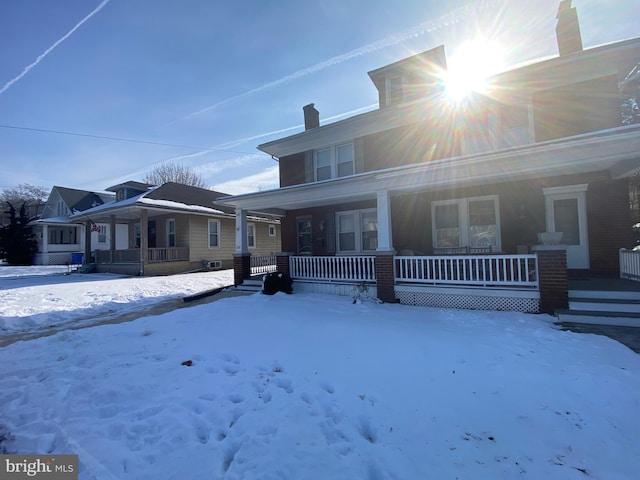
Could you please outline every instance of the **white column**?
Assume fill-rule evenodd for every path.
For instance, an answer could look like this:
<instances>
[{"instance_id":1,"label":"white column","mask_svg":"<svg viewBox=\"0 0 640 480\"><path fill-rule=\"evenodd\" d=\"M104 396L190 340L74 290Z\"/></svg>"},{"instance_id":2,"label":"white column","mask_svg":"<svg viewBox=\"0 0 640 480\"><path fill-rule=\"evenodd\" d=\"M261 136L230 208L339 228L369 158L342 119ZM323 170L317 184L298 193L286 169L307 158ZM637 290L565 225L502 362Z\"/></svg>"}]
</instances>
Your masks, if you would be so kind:
<instances>
[{"instance_id":1,"label":"white column","mask_svg":"<svg viewBox=\"0 0 640 480\"><path fill-rule=\"evenodd\" d=\"M236 243L235 254L248 255L249 253L248 247L247 232L247 217L246 210L238 208L235 210L236 220Z\"/></svg>"},{"instance_id":2,"label":"white column","mask_svg":"<svg viewBox=\"0 0 640 480\"><path fill-rule=\"evenodd\" d=\"M393 250L390 201L389 193L387 190L377 191L377 217L378 239L378 244L377 251L389 252Z\"/></svg>"}]
</instances>

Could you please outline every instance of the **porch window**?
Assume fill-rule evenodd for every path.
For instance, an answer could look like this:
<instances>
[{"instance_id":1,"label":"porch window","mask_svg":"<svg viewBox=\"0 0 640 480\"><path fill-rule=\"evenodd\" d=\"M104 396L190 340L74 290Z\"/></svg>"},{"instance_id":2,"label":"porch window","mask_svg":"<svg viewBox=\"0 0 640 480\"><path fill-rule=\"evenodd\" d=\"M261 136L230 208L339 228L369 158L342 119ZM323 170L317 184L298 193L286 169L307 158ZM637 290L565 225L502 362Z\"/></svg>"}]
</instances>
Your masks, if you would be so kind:
<instances>
[{"instance_id":1,"label":"porch window","mask_svg":"<svg viewBox=\"0 0 640 480\"><path fill-rule=\"evenodd\" d=\"M348 143L314 151L314 163L315 181L328 180L332 178L337 178L352 175L354 174L354 150L353 143Z\"/></svg>"},{"instance_id":2,"label":"porch window","mask_svg":"<svg viewBox=\"0 0 640 480\"><path fill-rule=\"evenodd\" d=\"M247 224L247 246L250 248L255 248L256 246L255 224Z\"/></svg>"},{"instance_id":3,"label":"porch window","mask_svg":"<svg viewBox=\"0 0 640 480\"><path fill-rule=\"evenodd\" d=\"M468 246L473 247L495 247L498 251L500 247L498 200L497 196L472 198L433 202L432 206L433 226L433 243L435 248L460 247Z\"/></svg>"},{"instance_id":4,"label":"porch window","mask_svg":"<svg viewBox=\"0 0 640 480\"><path fill-rule=\"evenodd\" d=\"M48 244L76 244L77 240L76 227L51 227L51 225L48 229Z\"/></svg>"},{"instance_id":5,"label":"porch window","mask_svg":"<svg viewBox=\"0 0 640 480\"><path fill-rule=\"evenodd\" d=\"M106 243L106 234L107 228L105 225L101 225L99 226L98 227L98 243Z\"/></svg>"},{"instance_id":6,"label":"porch window","mask_svg":"<svg viewBox=\"0 0 640 480\"><path fill-rule=\"evenodd\" d=\"M336 213L337 225L337 253L358 253L376 250L378 241L377 234L377 211L374 209L369 209Z\"/></svg>"},{"instance_id":7,"label":"porch window","mask_svg":"<svg viewBox=\"0 0 640 480\"><path fill-rule=\"evenodd\" d=\"M220 222L217 220L208 220L208 244L209 248L216 248L220 246Z\"/></svg>"},{"instance_id":8,"label":"porch window","mask_svg":"<svg viewBox=\"0 0 640 480\"><path fill-rule=\"evenodd\" d=\"M312 225L310 217L297 218L297 237L298 255L312 255Z\"/></svg>"},{"instance_id":9,"label":"porch window","mask_svg":"<svg viewBox=\"0 0 640 480\"><path fill-rule=\"evenodd\" d=\"M170 247L175 247L176 245L175 219L168 219L167 222L167 246Z\"/></svg>"},{"instance_id":10,"label":"porch window","mask_svg":"<svg viewBox=\"0 0 640 480\"><path fill-rule=\"evenodd\" d=\"M134 242L135 248L140 248L141 246L141 224L137 222L134 226Z\"/></svg>"}]
</instances>

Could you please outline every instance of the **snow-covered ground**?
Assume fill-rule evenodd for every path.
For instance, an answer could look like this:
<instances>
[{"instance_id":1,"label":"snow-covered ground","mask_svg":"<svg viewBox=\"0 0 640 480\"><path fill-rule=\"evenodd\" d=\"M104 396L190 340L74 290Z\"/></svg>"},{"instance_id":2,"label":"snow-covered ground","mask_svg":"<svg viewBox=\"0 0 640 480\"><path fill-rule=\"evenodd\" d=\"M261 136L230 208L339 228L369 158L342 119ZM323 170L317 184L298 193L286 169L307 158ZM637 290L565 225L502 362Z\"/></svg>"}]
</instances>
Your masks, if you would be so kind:
<instances>
[{"instance_id":1,"label":"snow-covered ground","mask_svg":"<svg viewBox=\"0 0 640 480\"><path fill-rule=\"evenodd\" d=\"M607 337L559 331L548 316L501 312L460 311L363 302L353 304L350 298L294 293L229 298L119 324L63 331L55 335L16 343L0 349L0 422L14 437L3 446L12 453L78 453L81 479L515 479L636 479L640 470L640 356ZM60 279L45 275L19 279L14 276L0 279L0 320L16 332L24 318L28 329L47 325L49 314L65 324L100 309L138 308L143 301L192 292L187 276L168 286L171 277L137 279L86 275ZM217 286L215 280L198 282L202 290ZM32 310L23 316L19 304Z\"/></svg>"}]
</instances>

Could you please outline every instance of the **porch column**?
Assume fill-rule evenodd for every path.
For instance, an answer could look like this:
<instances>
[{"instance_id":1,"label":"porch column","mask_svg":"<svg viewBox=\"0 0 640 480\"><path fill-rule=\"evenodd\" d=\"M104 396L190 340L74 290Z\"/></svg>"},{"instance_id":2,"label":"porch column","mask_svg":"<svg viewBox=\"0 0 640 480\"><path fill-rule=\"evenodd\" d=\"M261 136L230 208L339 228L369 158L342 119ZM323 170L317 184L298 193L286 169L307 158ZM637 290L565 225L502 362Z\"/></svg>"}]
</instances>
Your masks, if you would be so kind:
<instances>
[{"instance_id":1,"label":"porch column","mask_svg":"<svg viewBox=\"0 0 640 480\"><path fill-rule=\"evenodd\" d=\"M140 235L140 248L141 252L140 265L140 276L144 275L145 264L147 263L148 259L148 213L147 209L141 209L140 214L140 226L141 230Z\"/></svg>"},{"instance_id":2,"label":"porch column","mask_svg":"<svg viewBox=\"0 0 640 480\"><path fill-rule=\"evenodd\" d=\"M110 263L114 263L115 259L116 241L116 217L112 214L110 217Z\"/></svg>"},{"instance_id":3,"label":"porch column","mask_svg":"<svg viewBox=\"0 0 640 480\"><path fill-rule=\"evenodd\" d=\"M555 310L560 309L567 309L569 305L568 296L568 282L566 250L562 249L560 250L543 250L537 251L538 263L538 274L540 293L540 312L553 315Z\"/></svg>"},{"instance_id":4,"label":"porch column","mask_svg":"<svg viewBox=\"0 0 640 480\"><path fill-rule=\"evenodd\" d=\"M394 272L394 257L393 252L390 251L386 252L378 252L375 257L375 270L377 289L377 298L386 303L395 303L396 301L394 283L395 285Z\"/></svg>"},{"instance_id":5,"label":"porch column","mask_svg":"<svg viewBox=\"0 0 640 480\"><path fill-rule=\"evenodd\" d=\"M83 265L89 265L91 262L91 229L92 223L90 219L87 219L85 223L84 230L84 252Z\"/></svg>"},{"instance_id":6,"label":"porch column","mask_svg":"<svg viewBox=\"0 0 640 480\"><path fill-rule=\"evenodd\" d=\"M236 286L242 284L244 279L249 278L251 274L250 259L250 254L248 248L246 210L237 207L235 211L236 225L236 244L233 261L234 265L234 283Z\"/></svg>"},{"instance_id":7,"label":"porch column","mask_svg":"<svg viewBox=\"0 0 640 480\"><path fill-rule=\"evenodd\" d=\"M390 199L388 190L377 191L377 215L378 243L377 252L393 252Z\"/></svg>"}]
</instances>

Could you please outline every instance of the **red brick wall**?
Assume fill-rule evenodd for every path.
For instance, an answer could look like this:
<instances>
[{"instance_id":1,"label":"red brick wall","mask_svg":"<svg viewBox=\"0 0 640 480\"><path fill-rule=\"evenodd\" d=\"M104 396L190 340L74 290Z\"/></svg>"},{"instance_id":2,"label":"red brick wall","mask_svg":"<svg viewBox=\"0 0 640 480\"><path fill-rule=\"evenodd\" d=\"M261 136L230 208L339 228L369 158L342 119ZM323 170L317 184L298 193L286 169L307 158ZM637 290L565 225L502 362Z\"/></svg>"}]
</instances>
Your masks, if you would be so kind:
<instances>
[{"instance_id":1,"label":"red brick wall","mask_svg":"<svg viewBox=\"0 0 640 480\"><path fill-rule=\"evenodd\" d=\"M629 203L629 192L627 179L604 181L589 184L587 192L587 202L590 260L590 270L593 275L619 277L619 248L632 248L634 244L631 213Z\"/></svg>"},{"instance_id":2,"label":"red brick wall","mask_svg":"<svg viewBox=\"0 0 640 480\"><path fill-rule=\"evenodd\" d=\"M242 284L244 279L249 278L251 269L250 266L250 255L240 255L234 254L233 260L234 274L234 285L238 286Z\"/></svg>"},{"instance_id":3,"label":"red brick wall","mask_svg":"<svg viewBox=\"0 0 640 480\"><path fill-rule=\"evenodd\" d=\"M280 187L295 185L306 183L305 178L305 154L304 152L279 158Z\"/></svg>"}]
</instances>

